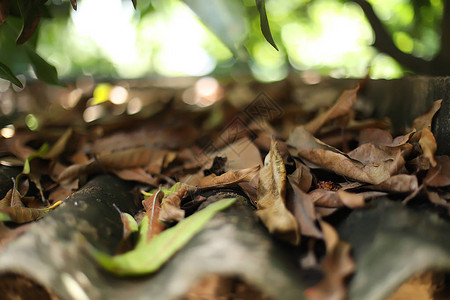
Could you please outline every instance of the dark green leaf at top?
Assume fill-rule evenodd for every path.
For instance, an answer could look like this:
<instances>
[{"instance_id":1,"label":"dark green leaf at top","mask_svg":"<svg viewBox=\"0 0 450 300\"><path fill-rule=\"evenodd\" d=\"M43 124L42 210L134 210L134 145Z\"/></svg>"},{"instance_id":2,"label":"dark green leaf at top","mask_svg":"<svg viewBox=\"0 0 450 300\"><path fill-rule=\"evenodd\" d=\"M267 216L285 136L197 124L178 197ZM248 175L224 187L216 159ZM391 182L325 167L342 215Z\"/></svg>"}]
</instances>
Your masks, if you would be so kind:
<instances>
[{"instance_id":1,"label":"dark green leaf at top","mask_svg":"<svg viewBox=\"0 0 450 300\"><path fill-rule=\"evenodd\" d=\"M23 21L23 25L19 35L16 42L19 46L24 43L32 36L36 29L39 23L41 15L41 6L48 0L18 0L18 4L19 8Z\"/></svg>"},{"instance_id":2,"label":"dark green leaf at top","mask_svg":"<svg viewBox=\"0 0 450 300\"><path fill-rule=\"evenodd\" d=\"M70 0L72 6L74 10L77 10L77 1L75 0Z\"/></svg>"},{"instance_id":3,"label":"dark green leaf at top","mask_svg":"<svg viewBox=\"0 0 450 300\"><path fill-rule=\"evenodd\" d=\"M247 34L247 29L245 19L245 12L242 0L183 0L198 17L203 24L210 30L235 54L242 52L242 46Z\"/></svg>"},{"instance_id":4,"label":"dark green leaf at top","mask_svg":"<svg viewBox=\"0 0 450 300\"><path fill-rule=\"evenodd\" d=\"M32 49L28 48L26 52L30 60L32 66L38 79L50 84L61 85L60 80L59 82L57 71L55 67L47 62L41 57Z\"/></svg>"},{"instance_id":5,"label":"dark green leaf at top","mask_svg":"<svg viewBox=\"0 0 450 300\"><path fill-rule=\"evenodd\" d=\"M1 24L5 21L9 14L9 5L8 0L0 0L0 24Z\"/></svg>"},{"instance_id":6,"label":"dark green leaf at top","mask_svg":"<svg viewBox=\"0 0 450 300\"><path fill-rule=\"evenodd\" d=\"M133 5L136 10L137 7L137 0L132 0Z\"/></svg>"},{"instance_id":7,"label":"dark green leaf at top","mask_svg":"<svg viewBox=\"0 0 450 300\"><path fill-rule=\"evenodd\" d=\"M278 49L272 36L270 29L265 7L265 1L263 0L256 0L256 5L258 9L260 17L260 24L261 30L266 40L277 50L279 50Z\"/></svg>"},{"instance_id":8,"label":"dark green leaf at top","mask_svg":"<svg viewBox=\"0 0 450 300\"><path fill-rule=\"evenodd\" d=\"M0 63L0 78L2 78L7 80L11 82L17 86L21 88L23 88L23 86L21 82L19 80L7 66L1 62Z\"/></svg>"}]
</instances>

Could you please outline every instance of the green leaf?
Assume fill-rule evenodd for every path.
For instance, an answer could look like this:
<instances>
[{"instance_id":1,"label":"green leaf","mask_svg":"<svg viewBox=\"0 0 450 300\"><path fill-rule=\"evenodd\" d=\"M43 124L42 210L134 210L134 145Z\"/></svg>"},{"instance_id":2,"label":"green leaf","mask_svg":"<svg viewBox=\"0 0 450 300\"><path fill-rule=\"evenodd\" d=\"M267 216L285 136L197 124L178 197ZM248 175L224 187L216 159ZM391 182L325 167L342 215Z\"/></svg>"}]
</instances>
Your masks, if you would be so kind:
<instances>
[{"instance_id":1,"label":"green leaf","mask_svg":"<svg viewBox=\"0 0 450 300\"><path fill-rule=\"evenodd\" d=\"M24 43L33 35L37 28L40 21L41 15L41 8L47 0L29 0L25 1L17 1L23 21L23 25L19 35L16 42L19 46Z\"/></svg>"},{"instance_id":2,"label":"green leaf","mask_svg":"<svg viewBox=\"0 0 450 300\"><path fill-rule=\"evenodd\" d=\"M127 213L121 212L121 215L122 221L126 220L127 224L127 230L134 232L138 231L138 225L135 219L131 215Z\"/></svg>"},{"instance_id":3,"label":"green leaf","mask_svg":"<svg viewBox=\"0 0 450 300\"><path fill-rule=\"evenodd\" d=\"M246 18L242 1L238 0L183 0L195 13L206 27L212 31L231 51L237 54L241 48L247 34L246 26L245 22Z\"/></svg>"},{"instance_id":4,"label":"green leaf","mask_svg":"<svg viewBox=\"0 0 450 300\"><path fill-rule=\"evenodd\" d=\"M161 191L164 193L165 197L166 197L175 192L182 186L182 182L178 182L171 187L167 189L165 188L161 188ZM149 192L143 191L142 190L142 194L146 197L149 197L159 190L160 189L154 189Z\"/></svg>"},{"instance_id":5,"label":"green leaf","mask_svg":"<svg viewBox=\"0 0 450 300\"><path fill-rule=\"evenodd\" d=\"M26 52L30 60L32 66L38 78L39 79L47 83L57 85L62 85L59 80L56 68L45 60L40 56L31 48L26 48Z\"/></svg>"},{"instance_id":6,"label":"green leaf","mask_svg":"<svg viewBox=\"0 0 450 300\"><path fill-rule=\"evenodd\" d=\"M21 88L23 88L23 86L21 82L19 80L7 66L1 62L0 63L0 78L2 78L7 80L11 82L17 86Z\"/></svg>"},{"instance_id":7,"label":"green leaf","mask_svg":"<svg viewBox=\"0 0 450 300\"><path fill-rule=\"evenodd\" d=\"M0 0L0 25L5 21L9 14L9 2L6 0Z\"/></svg>"},{"instance_id":8,"label":"green leaf","mask_svg":"<svg viewBox=\"0 0 450 300\"><path fill-rule=\"evenodd\" d=\"M207 222L218 212L228 207L235 202L235 198L223 199L210 205L180 222L175 226L164 231L149 242L145 243L139 242L134 250L121 255L111 256L91 247L91 252L95 260L102 266L114 274L123 276L136 275L140 275L155 272L179 250L187 244L195 234L201 231ZM139 240L145 239L149 221L147 215L142 221L140 226L141 230Z\"/></svg>"},{"instance_id":9,"label":"green leaf","mask_svg":"<svg viewBox=\"0 0 450 300\"><path fill-rule=\"evenodd\" d=\"M11 217L7 214L2 212L0 212L0 222L9 221L11 221Z\"/></svg>"},{"instance_id":10,"label":"green leaf","mask_svg":"<svg viewBox=\"0 0 450 300\"><path fill-rule=\"evenodd\" d=\"M265 7L265 0L256 0L256 5L258 9L260 17L260 24L261 30L266 40L277 50L279 50L276 45L273 39L270 29Z\"/></svg>"},{"instance_id":11,"label":"green leaf","mask_svg":"<svg viewBox=\"0 0 450 300\"><path fill-rule=\"evenodd\" d=\"M77 9L77 1L75 0L70 0L72 7L76 12Z\"/></svg>"},{"instance_id":12,"label":"green leaf","mask_svg":"<svg viewBox=\"0 0 450 300\"><path fill-rule=\"evenodd\" d=\"M38 151L27 157L26 161L25 159L24 167L22 173L23 174L29 174L31 170L30 167L30 161L35 158L38 157L44 157L47 153L49 150L49 145L46 143L42 145Z\"/></svg>"}]
</instances>

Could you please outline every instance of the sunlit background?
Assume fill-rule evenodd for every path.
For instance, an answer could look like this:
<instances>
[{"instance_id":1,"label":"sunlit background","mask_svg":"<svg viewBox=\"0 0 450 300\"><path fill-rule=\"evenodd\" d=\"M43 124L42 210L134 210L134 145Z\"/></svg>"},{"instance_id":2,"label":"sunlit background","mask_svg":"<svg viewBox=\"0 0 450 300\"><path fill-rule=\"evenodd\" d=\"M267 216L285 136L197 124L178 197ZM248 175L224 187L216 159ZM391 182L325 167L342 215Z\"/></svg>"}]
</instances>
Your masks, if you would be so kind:
<instances>
[{"instance_id":1,"label":"sunlit background","mask_svg":"<svg viewBox=\"0 0 450 300\"><path fill-rule=\"evenodd\" d=\"M272 82L284 79L293 71L299 72L305 84L316 84L325 76L336 78L398 78L408 73L394 59L372 47L374 34L360 7L352 2L337 0L266 0L266 8L273 36L280 51L276 51L264 38L261 32L259 16L254 0L241 0L245 7L242 36L246 36L245 51L233 54L210 29L206 28L188 6L179 0L138 0L137 11L133 7L131 0L79 0L77 12L71 9L69 0L48 0L50 16L41 19L39 32L28 43L36 43L37 53L55 66L62 82L70 83L68 89L56 90L45 106L32 104L30 93L15 93L22 89L0 78L0 136L11 139L21 127L36 132L59 115L50 113L53 107L70 111L83 104L83 122L93 124L105 117L142 114L147 116L162 107L172 96L165 97L164 93L142 92L132 88L126 80L118 82L117 79L154 79L170 77L170 83L175 81L174 76L190 82L183 85L180 100L193 109L202 109L224 98L223 78L248 78L252 76L261 82ZM378 16L392 35L394 43L401 51L430 60L439 50L443 0L369 0ZM14 40L21 25L20 20L9 17L7 26L0 26L1 59L10 64L24 86L36 76L31 65L24 63L24 47L16 47ZM241 100L254 98L244 84L235 88ZM227 19L218 11L210 11L213 18ZM37 96L35 101L45 100ZM218 3L225 0L210 0Z\"/></svg>"},{"instance_id":2,"label":"sunlit background","mask_svg":"<svg viewBox=\"0 0 450 300\"><path fill-rule=\"evenodd\" d=\"M56 66L61 77L72 77L82 74L105 77L135 78L152 75L175 76L203 76L209 74L225 74L235 70L242 71L244 67L236 61L231 52L208 30L204 27L185 4L177 0L139 0L136 12L130 0L80 0L77 11L71 11L70 18L57 18L43 20L37 50L44 57ZM380 53L370 46L373 42L373 33L360 8L354 3L335 0L266 0L266 8L275 40L280 47L279 53L265 41L261 33L254 0L243 0L248 9L255 17L248 20L249 36L245 45L249 53L249 70L256 78L263 81L272 81L284 79L291 68L301 71L312 70L337 78L348 77L396 78L403 75L402 69L391 57ZM439 36L433 28L436 22L435 17L442 9L442 0L430 0L431 5L418 12L405 0L371 0L375 11L393 33L394 42L402 51L429 59L439 50ZM425 20L430 19L428 26L421 26L423 32L410 32L417 13ZM56 3L62 0L52 0Z\"/></svg>"}]
</instances>

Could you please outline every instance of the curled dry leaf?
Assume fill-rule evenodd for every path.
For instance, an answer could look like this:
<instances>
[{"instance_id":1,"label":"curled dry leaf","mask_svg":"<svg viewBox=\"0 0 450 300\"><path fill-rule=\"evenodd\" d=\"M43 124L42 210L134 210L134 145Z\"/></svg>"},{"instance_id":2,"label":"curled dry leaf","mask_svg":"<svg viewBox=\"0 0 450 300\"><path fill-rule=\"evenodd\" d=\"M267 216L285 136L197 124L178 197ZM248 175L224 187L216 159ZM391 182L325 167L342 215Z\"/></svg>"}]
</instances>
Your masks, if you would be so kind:
<instances>
[{"instance_id":1,"label":"curled dry leaf","mask_svg":"<svg viewBox=\"0 0 450 300\"><path fill-rule=\"evenodd\" d=\"M354 89L345 90L334 105L326 112L319 115L314 119L305 125L305 129L309 132L314 135L325 123L342 116L347 115L354 104L356 100L356 96L359 86Z\"/></svg>"},{"instance_id":2,"label":"curled dry leaf","mask_svg":"<svg viewBox=\"0 0 450 300\"><path fill-rule=\"evenodd\" d=\"M356 180L368 183L377 184L382 182L398 171L400 167L404 165L404 160L400 152L396 157L395 157L379 162L372 162L364 163L341 154L326 150L321 149L303 150L298 148L298 154L302 157L324 168L332 171L340 175Z\"/></svg>"},{"instance_id":3,"label":"curled dry leaf","mask_svg":"<svg viewBox=\"0 0 450 300\"><path fill-rule=\"evenodd\" d=\"M311 187L313 177L308 167L301 163L297 161L295 161L296 167L297 167L293 173L288 176L289 180L291 184L295 183L303 192L308 192Z\"/></svg>"},{"instance_id":4,"label":"curled dry leaf","mask_svg":"<svg viewBox=\"0 0 450 300\"><path fill-rule=\"evenodd\" d=\"M8 207L14 207L12 208L20 207L24 207L24 205L22 201L21 200L20 194L15 187L14 187L10 189L2 200L0 200L0 209Z\"/></svg>"},{"instance_id":5,"label":"curled dry leaf","mask_svg":"<svg viewBox=\"0 0 450 300\"><path fill-rule=\"evenodd\" d=\"M443 187L450 186L450 157L446 155L442 156L437 156L436 159L437 165L429 169L425 178L424 183L429 186L438 187Z\"/></svg>"},{"instance_id":6,"label":"curled dry leaf","mask_svg":"<svg viewBox=\"0 0 450 300\"><path fill-rule=\"evenodd\" d=\"M437 111L441 108L442 100L442 99L433 102L432 106L430 108L427 112L420 116L415 119L412 126L418 131L428 127L431 127L432 120Z\"/></svg>"},{"instance_id":7,"label":"curled dry leaf","mask_svg":"<svg viewBox=\"0 0 450 300\"><path fill-rule=\"evenodd\" d=\"M424 158L428 161L432 167L436 166L436 161L434 157L434 155L437 149L437 144L433 134L429 128L423 128L420 133L420 137L418 142L422 150L423 154L422 154Z\"/></svg>"},{"instance_id":8,"label":"curled dry leaf","mask_svg":"<svg viewBox=\"0 0 450 300\"><path fill-rule=\"evenodd\" d=\"M49 150L46 154L42 156L42 158L47 159L54 159L59 157L64 151L68 142L71 137L73 132L72 128L68 128L65 132L55 143Z\"/></svg>"},{"instance_id":9,"label":"curled dry leaf","mask_svg":"<svg viewBox=\"0 0 450 300\"><path fill-rule=\"evenodd\" d=\"M246 182L250 182L258 173L260 167L259 165L254 167L246 169L235 171L231 170L219 176L215 175L216 174L211 174L205 177L200 181L199 186L201 188L223 187L239 183Z\"/></svg>"},{"instance_id":10,"label":"curled dry leaf","mask_svg":"<svg viewBox=\"0 0 450 300\"><path fill-rule=\"evenodd\" d=\"M286 197L287 207L291 208L290 210L296 219L300 230L302 235L310 236L317 238L323 238L322 232L318 228L315 223L316 221L316 214L314 204L310 196L301 190L300 188L290 176L288 176L289 183L292 189L289 193L289 190Z\"/></svg>"},{"instance_id":11,"label":"curled dry leaf","mask_svg":"<svg viewBox=\"0 0 450 300\"><path fill-rule=\"evenodd\" d=\"M185 197L191 189L191 187L187 185L183 184L179 184L173 192L163 199L162 206L159 215L159 220L170 223L174 222L178 222L184 219L185 211L181 209L181 199Z\"/></svg>"},{"instance_id":12,"label":"curled dry leaf","mask_svg":"<svg viewBox=\"0 0 450 300\"><path fill-rule=\"evenodd\" d=\"M286 187L286 170L281 156L278 149L277 142L273 140L271 144L271 148L264 161L264 167L260 170L258 187L257 192L257 214L271 233L280 238L293 244L298 245L300 241L300 232L299 227L295 218L288 210L285 203Z\"/></svg>"},{"instance_id":13,"label":"curled dry leaf","mask_svg":"<svg viewBox=\"0 0 450 300\"><path fill-rule=\"evenodd\" d=\"M323 231L327 252L326 256L321 264L324 274L324 278L317 285L306 290L305 293L306 297L310 300L342 300L346 299L347 291L345 279L355 271L356 266L351 256L351 246L346 242L339 240L339 237L336 231L332 226L322 220L320 223Z\"/></svg>"},{"instance_id":14,"label":"curled dry leaf","mask_svg":"<svg viewBox=\"0 0 450 300\"><path fill-rule=\"evenodd\" d=\"M357 267L351 257L351 246L347 243L343 241L339 241L337 245L332 252L327 255L321 264L324 272L324 279L315 286L306 290L305 294L309 300L342 300L346 299L347 293L346 282L346 278L354 272Z\"/></svg>"}]
</instances>

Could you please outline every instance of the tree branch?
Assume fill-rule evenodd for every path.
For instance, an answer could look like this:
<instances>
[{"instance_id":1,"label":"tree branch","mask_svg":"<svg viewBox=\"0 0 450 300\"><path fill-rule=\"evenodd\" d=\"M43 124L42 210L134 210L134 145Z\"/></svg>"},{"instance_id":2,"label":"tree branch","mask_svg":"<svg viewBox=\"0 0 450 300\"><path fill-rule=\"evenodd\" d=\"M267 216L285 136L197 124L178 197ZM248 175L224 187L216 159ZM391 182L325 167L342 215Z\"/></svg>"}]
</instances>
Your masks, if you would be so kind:
<instances>
[{"instance_id":1,"label":"tree branch","mask_svg":"<svg viewBox=\"0 0 450 300\"><path fill-rule=\"evenodd\" d=\"M395 45L393 41L391 36L378 17L375 13L371 4L364 0L351 0L359 5L363 11L373 30L375 35L375 40L373 46L378 50L389 55L397 61L406 68L419 73L429 73L433 70L430 70L431 66L430 62L425 60L403 52Z\"/></svg>"}]
</instances>

